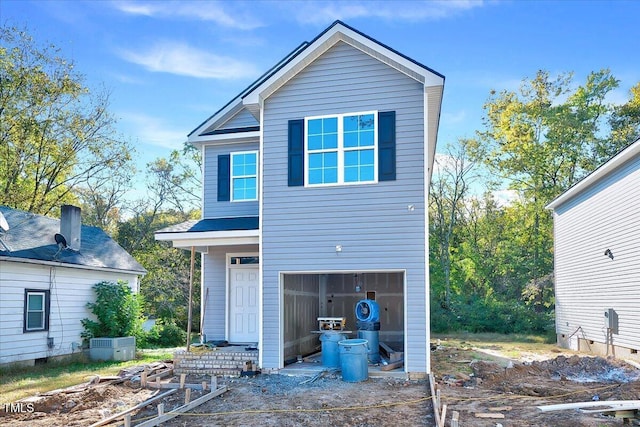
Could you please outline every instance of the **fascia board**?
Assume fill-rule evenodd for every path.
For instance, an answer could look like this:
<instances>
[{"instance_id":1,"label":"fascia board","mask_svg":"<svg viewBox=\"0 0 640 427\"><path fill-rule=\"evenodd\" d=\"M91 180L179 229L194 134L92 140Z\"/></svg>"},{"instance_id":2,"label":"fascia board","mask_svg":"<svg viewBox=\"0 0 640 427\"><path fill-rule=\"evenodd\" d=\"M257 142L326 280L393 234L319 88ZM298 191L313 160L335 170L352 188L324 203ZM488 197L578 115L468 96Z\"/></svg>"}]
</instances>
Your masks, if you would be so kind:
<instances>
[{"instance_id":1,"label":"fascia board","mask_svg":"<svg viewBox=\"0 0 640 427\"><path fill-rule=\"evenodd\" d=\"M640 155L640 138L609 160L559 196L546 206L547 209L555 209L587 189L614 171L625 163Z\"/></svg>"},{"instance_id":2,"label":"fascia board","mask_svg":"<svg viewBox=\"0 0 640 427\"><path fill-rule=\"evenodd\" d=\"M219 123L223 123L236 114L240 111L243 107L242 99L238 96L217 112L215 113L201 124L194 130L189 134L189 142L193 137L197 137L201 133L213 126Z\"/></svg>"}]
</instances>

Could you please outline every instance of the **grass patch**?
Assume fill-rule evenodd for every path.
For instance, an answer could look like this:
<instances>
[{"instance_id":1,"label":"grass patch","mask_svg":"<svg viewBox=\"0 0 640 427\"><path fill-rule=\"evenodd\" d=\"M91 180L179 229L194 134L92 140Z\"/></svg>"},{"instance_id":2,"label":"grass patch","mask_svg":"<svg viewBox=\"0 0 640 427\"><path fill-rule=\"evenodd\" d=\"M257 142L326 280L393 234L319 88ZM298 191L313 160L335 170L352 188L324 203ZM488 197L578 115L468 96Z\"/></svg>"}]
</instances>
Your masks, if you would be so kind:
<instances>
[{"instance_id":1,"label":"grass patch","mask_svg":"<svg viewBox=\"0 0 640 427\"><path fill-rule=\"evenodd\" d=\"M113 361L99 362L92 362L84 355L78 354L66 359L35 366L4 368L0 369L0 395L2 399L1 404L14 402L20 399L60 388L64 388L89 381L93 376L98 375L104 376L115 375L123 368L155 362L174 358L172 349L161 349L159 350L150 350L138 351L135 360L120 362Z\"/></svg>"}]
</instances>

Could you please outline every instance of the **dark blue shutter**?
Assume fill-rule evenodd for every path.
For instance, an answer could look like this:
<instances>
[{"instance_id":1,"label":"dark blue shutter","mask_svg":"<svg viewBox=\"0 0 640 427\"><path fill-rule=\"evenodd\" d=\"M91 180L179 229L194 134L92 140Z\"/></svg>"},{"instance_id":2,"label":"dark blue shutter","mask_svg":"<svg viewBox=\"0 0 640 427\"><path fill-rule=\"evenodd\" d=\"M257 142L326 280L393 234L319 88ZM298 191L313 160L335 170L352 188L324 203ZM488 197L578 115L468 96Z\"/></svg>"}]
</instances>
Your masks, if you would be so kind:
<instances>
[{"instance_id":1,"label":"dark blue shutter","mask_svg":"<svg viewBox=\"0 0 640 427\"><path fill-rule=\"evenodd\" d=\"M290 120L288 123L288 186L304 186L304 119L299 119L297 120Z\"/></svg>"},{"instance_id":2,"label":"dark blue shutter","mask_svg":"<svg viewBox=\"0 0 640 427\"><path fill-rule=\"evenodd\" d=\"M218 193L217 201L230 201L230 178L230 155L226 155L218 155L218 181L217 183Z\"/></svg>"},{"instance_id":3,"label":"dark blue shutter","mask_svg":"<svg viewBox=\"0 0 640 427\"><path fill-rule=\"evenodd\" d=\"M396 180L396 138L395 111L379 112L378 117L378 181L389 181Z\"/></svg>"}]
</instances>

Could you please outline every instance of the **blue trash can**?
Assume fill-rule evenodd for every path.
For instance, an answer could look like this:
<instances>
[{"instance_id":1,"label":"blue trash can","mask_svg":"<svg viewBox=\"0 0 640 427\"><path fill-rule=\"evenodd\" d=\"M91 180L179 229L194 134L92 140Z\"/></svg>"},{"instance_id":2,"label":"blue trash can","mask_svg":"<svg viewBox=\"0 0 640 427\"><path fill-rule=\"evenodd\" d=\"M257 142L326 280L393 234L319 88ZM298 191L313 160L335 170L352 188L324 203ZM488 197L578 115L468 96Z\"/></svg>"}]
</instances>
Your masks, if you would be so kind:
<instances>
[{"instance_id":1,"label":"blue trash can","mask_svg":"<svg viewBox=\"0 0 640 427\"><path fill-rule=\"evenodd\" d=\"M367 340L368 344L367 346L368 348L368 359L370 363L375 364L380 363L379 344L379 331L359 330L357 334L357 338L363 339Z\"/></svg>"},{"instance_id":2,"label":"blue trash can","mask_svg":"<svg viewBox=\"0 0 640 427\"><path fill-rule=\"evenodd\" d=\"M347 335L336 331L326 331L319 337L322 344L321 357L322 365L324 366L336 368L340 367L340 357L338 344L339 342L347 339Z\"/></svg>"},{"instance_id":3,"label":"blue trash can","mask_svg":"<svg viewBox=\"0 0 640 427\"><path fill-rule=\"evenodd\" d=\"M367 358L368 344L367 340L363 339L348 339L339 342L340 364L342 372L342 380L348 382L360 382L368 379L368 362Z\"/></svg>"}]
</instances>

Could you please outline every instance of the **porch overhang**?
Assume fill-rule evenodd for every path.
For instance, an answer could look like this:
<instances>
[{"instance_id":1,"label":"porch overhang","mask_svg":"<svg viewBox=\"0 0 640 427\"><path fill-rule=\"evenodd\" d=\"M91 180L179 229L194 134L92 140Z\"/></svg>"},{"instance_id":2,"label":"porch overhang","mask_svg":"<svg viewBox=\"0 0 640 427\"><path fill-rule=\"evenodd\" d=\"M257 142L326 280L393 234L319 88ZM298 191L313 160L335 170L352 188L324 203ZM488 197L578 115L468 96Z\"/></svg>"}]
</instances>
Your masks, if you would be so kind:
<instances>
[{"instance_id":1,"label":"porch overhang","mask_svg":"<svg viewBox=\"0 0 640 427\"><path fill-rule=\"evenodd\" d=\"M161 229L155 233L155 239L161 241L171 241L174 247L181 248L186 248L195 247L200 252L207 252L206 248L210 246L221 246L238 245L259 244L258 216L255 217L241 217L208 219L187 221L183 223Z\"/></svg>"}]
</instances>

